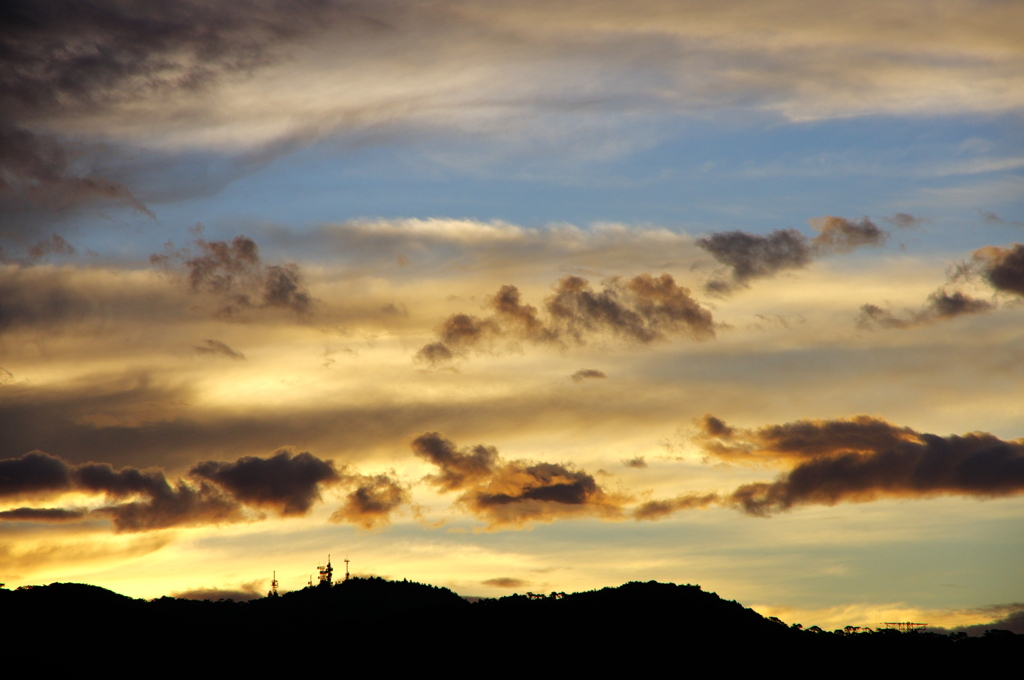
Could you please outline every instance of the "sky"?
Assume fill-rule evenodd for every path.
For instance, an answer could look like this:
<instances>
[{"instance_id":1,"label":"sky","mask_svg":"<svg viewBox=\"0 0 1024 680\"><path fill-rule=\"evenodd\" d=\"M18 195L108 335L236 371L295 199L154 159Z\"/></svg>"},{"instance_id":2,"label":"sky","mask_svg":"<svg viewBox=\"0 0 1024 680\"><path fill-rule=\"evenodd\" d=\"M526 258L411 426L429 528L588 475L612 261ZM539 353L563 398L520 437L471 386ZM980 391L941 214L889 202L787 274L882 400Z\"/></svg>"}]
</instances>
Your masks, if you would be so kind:
<instances>
[{"instance_id":1,"label":"sky","mask_svg":"<svg viewBox=\"0 0 1024 680\"><path fill-rule=\"evenodd\" d=\"M832 628L910 620L948 628L1005 620L1024 611L1024 50L1024 5L1008 0L823 3L804 1L288 2L70 2L4 2L0 20L0 579L9 587L58 581L96 584L131 596L265 594L275 571L283 591L304 587L324 560L350 558L352 573L429 582L469 596L594 589L638 579L693 583L788 622Z\"/></svg>"}]
</instances>

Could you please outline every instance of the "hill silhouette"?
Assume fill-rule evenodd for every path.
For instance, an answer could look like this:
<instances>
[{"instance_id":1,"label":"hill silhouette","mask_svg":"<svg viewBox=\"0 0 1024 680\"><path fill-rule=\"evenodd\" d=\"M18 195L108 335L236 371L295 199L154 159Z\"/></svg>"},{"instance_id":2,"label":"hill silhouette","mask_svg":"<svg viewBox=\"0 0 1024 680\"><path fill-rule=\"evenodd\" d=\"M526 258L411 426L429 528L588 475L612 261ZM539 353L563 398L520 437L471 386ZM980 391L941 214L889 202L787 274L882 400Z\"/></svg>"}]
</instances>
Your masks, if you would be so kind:
<instances>
[{"instance_id":1,"label":"hill silhouette","mask_svg":"<svg viewBox=\"0 0 1024 680\"><path fill-rule=\"evenodd\" d=\"M656 671L667 664L679 672L693 664L752 669L784 662L797 667L827 666L839 670L967 670L999 658L1016 659L1024 649L1024 635L994 632L981 638L887 631L851 634L800 629L769 618L694 585L634 581L618 587L571 594L515 595L471 603L448 589L413 582L354 578L331 587L313 587L247 602L186 600L165 597L146 602L90 585L58 583L13 591L0 589L4 648L53 664L56 659L84 659L101 652L139 661L182 655L212 667L228 669L311 668L326 654L341 654L344 659L376 659L391 669L431 665L478 669L543 668L565 672Z\"/></svg>"}]
</instances>

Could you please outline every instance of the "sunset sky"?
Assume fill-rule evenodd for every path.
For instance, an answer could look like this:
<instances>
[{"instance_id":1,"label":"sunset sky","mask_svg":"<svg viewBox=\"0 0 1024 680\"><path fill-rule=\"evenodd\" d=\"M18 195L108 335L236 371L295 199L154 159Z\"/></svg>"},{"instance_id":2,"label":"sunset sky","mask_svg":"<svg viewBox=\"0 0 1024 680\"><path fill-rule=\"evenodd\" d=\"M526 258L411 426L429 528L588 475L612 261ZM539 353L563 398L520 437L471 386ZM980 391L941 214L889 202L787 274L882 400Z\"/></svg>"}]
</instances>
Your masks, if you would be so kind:
<instances>
[{"instance_id":1,"label":"sunset sky","mask_svg":"<svg viewBox=\"0 0 1024 680\"><path fill-rule=\"evenodd\" d=\"M828 628L910 620L948 627L1002 620L1024 608L1024 3L1011 0L821 3L808 0L581 2L242 0L225 2L4 2L0 24L0 580L9 587L58 581L90 583L136 597L215 591L265 594L275 569L283 590L301 589L323 560L351 558L352 573L429 582L468 596L587 590L640 579L693 583L783 620Z\"/></svg>"}]
</instances>

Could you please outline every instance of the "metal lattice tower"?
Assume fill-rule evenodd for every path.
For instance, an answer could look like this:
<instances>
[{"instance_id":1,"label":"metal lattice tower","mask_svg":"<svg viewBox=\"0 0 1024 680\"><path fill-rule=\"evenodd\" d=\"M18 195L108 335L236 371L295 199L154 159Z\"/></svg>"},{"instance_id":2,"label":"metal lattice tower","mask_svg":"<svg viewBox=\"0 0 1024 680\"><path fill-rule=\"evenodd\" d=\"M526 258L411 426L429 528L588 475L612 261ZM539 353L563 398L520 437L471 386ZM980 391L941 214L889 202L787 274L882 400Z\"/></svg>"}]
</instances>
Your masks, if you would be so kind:
<instances>
[{"instance_id":1,"label":"metal lattice tower","mask_svg":"<svg viewBox=\"0 0 1024 680\"><path fill-rule=\"evenodd\" d=\"M319 584L321 585L326 584L327 587L331 587L332 583L333 568L330 561L330 555L328 555L326 566L318 566L319 574Z\"/></svg>"}]
</instances>

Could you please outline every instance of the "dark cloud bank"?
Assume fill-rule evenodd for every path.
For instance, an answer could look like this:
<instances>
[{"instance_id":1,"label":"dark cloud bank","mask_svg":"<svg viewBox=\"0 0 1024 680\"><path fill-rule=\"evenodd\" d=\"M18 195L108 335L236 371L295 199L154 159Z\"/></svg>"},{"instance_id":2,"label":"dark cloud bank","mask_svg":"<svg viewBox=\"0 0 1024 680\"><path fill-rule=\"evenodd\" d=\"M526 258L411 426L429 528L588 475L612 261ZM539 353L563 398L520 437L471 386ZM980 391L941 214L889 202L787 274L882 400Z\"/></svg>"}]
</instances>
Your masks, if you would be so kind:
<instances>
[{"instance_id":1,"label":"dark cloud bank","mask_svg":"<svg viewBox=\"0 0 1024 680\"><path fill-rule=\"evenodd\" d=\"M542 316L536 307L522 302L520 291L513 285L502 286L487 302L493 313L485 317L462 314L451 315L440 327L437 341L424 346L416 355L417 359L434 365L443 364L474 349L492 347L500 341L540 344L583 344L593 336L610 333L630 342L646 344L672 336L686 336L700 340L715 337L712 315L691 296L689 290L676 284L672 276L663 273L660 277L643 274L629 279L615 277L604 281L601 290L595 290L586 279L576 276L563 277L556 285L554 292L545 302L546 315ZM592 374L580 377L600 377Z\"/></svg>"},{"instance_id":2,"label":"dark cloud bank","mask_svg":"<svg viewBox=\"0 0 1024 680\"><path fill-rule=\"evenodd\" d=\"M307 452L295 454L283 450L268 458L244 457L233 462L203 461L191 468L187 478L171 483L159 469L117 468L101 463L72 464L57 457L36 450L17 458L0 460L0 500L53 500L73 491L105 497L105 505L89 511L79 508L45 508L23 507L0 512L0 520L56 522L78 520L90 516L110 519L117 531L135 532L179 526L230 523L260 518L251 511L269 510L282 517L306 515L313 505L322 501L321 491L335 484L351 490L344 505L331 520L349 522L369 528L389 521L389 513L407 500L405 488L388 475L369 476L342 469Z\"/></svg>"}]
</instances>

